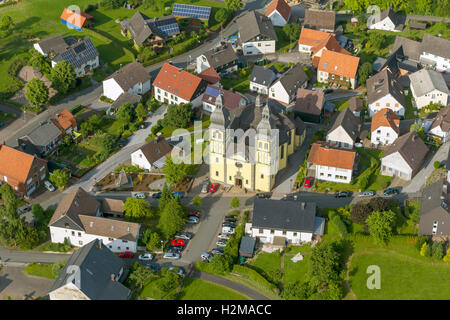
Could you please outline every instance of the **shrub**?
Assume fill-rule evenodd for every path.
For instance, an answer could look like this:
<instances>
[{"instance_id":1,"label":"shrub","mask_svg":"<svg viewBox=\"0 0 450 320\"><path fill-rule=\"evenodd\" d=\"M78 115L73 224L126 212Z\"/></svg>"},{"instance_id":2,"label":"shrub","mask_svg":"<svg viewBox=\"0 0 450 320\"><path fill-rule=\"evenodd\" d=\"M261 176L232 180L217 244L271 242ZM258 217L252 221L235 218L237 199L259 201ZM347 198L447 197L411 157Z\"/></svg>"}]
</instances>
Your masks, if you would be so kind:
<instances>
[{"instance_id":1,"label":"shrub","mask_svg":"<svg viewBox=\"0 0 450 320\"><path fill-rule=\"evenodd\" d=\"M432 253L432 257L438 260L441 260L443 257L444 252L444 248L443 243L435 241L434 241L432 245L432 250L431 248Z\"/></svg>"},{"instance_id":2,"label":"shrub","mask_svg":"<svg viewBox=\"0 0 450 320\"><path fill-rule=\"evenodd\" d=\"M428 243L428 238L426 236L422 236L422 237L417 238L416 244L414 245L416 245L416 249L420 252L421 252L421 250L424 244Z\"/></svg>"},{"instance_id":3,"label":"shrub","mask_svg":"<svg viewBox=\"0 0 450 320\"><path fill-rule=\"evenodd\" d=\"M60 273L64 267L67 261L68 260L63 260L53 264L52 269L52 273L55 278L59 278L58 277Z\"/></svg>"},{"instance_id":4,"label":"shrub","mask_svg":"<svg viewBox=\"0 0 450 320\"><path fill-rule=\"evenodd\" d=\"M441 164L439 161L435 161L433 164L434 168L436 169L440 168Z\"/></svg>"},{"instance_id":5,"label":"shrub","mask_svg":"<svg viewBox=\"0 0 450 320\"><path fill-rule=\"evenodd\" d=\"M450 262L450 247L449 249L448 247L447 252L443 259L444 262Z\"/></svg>"},{"instance_id":6,"label":"shrub","mask_svg":"<svg viewBox=\"0 0 450 320\"><path fill-rule=\"evenodd\" d=\"M238 208L240 204L240 202L238 198L237 197L233 197L230 203L230 205L234 208Z\"/></svg>"},{"instance_id":7,"label":"shrub","mask_svg":"<svg viewBox=\"0 0 450 320\"><path fill-rule=\"evenodd\" d=\"M331 222L335 225L339 232L341 236L341 237L345 238L348 234L347 228L346 226L341 219L339 215L335 214L331 220Z\"/></svg>"}]
</instances>

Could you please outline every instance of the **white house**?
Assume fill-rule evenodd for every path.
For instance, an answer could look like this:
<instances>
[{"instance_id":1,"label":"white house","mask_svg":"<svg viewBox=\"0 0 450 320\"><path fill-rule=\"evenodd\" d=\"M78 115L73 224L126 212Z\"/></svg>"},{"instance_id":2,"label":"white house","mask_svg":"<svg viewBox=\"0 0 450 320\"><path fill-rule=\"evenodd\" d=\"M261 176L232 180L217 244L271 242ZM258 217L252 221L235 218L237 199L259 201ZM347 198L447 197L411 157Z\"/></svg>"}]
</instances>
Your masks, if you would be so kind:
<instances>
[{"instance_id":1,"label":"white house","mask_svg":"<svg viewBox=\"0 0 450 320\"><path fill-rule=\"evenodd\" d=\"M283 74L280 78L275 81L269 89L269 98L277 101L281 103L286 106L289 106L294 100L297 94L297 90L301 88L305 89L308 84L308 77L304 70L302 64L297 64Z\"/></svg>"},{"instance_id":2,"label":"white house","mask_svg":"<svg viewBox=\"0 0 450 320\"><path fill-rule=\"evenodd\" d=\"M201 78L175 66L169 63L164 63L164 64L153 82L153 91L155 99L166 104L175 104L192 103L193 107L197 107L201 106L202 95L205 90L208 83Z\"/></svg>"},{"instance_id":3,"label":"white house","mask_svg":"<svg viewBox=\"0 0 450 320\"><path fill-rule=\"evenodd\" d=\"M399 22L399 18L395 12L390 8L389 8L384 11L376 13L370 16L367 20L367 25L370 30L375 29L396 32L402 31L402 26Z\"/></svg>"},{"instance_id":4,"label":"white house","mask_svg":"<svg viewBox=\"0 0 450 320\"><path fill-rule=\"evenodd\" d=\"M239 106L243 106L247 105L247 98L240 94L240 93L222 89L216 86L209 85L206 89L205 93L203 95L202 102L204 111L212 113L215 109L216 105L216 100L220 95L222 100L222 104L224 108L230 111L237 109Z\"/></svg>"},{"instance_id":5,"label":"white house","mask_svg":"<svg viewBox=\"0 0 450 320\"><path fill-rule=\"evenodd\" d=\"M450 138L450 107L448 106L446 107L441 109L433 121L430 128L428 132L430 134L438 137L442 139L442 142L447 142Z\"/></svg>"},{"instance_id":6,"label":"white house","mask_svg":"<svg viewBox=\"0 0 450 320\"><path fill-rule=\"evenodd\" d=\"M381 159L381 163L380 174L388 176L396 176L407 181L411 180L420 169L425 160L427 154L429 150L422 140L415 131L411 131L411 132L400 137L386 150Z\"/></svg>"},{"instance_id":7,"label":"white house","mask_svg":"<svg viewBox=\"0 0 450 320\"><path fill-rule=\"evenodd\" d=\"M335 87L349 87L355 90L357 83L357 74L360 58L336 51L323 50L318 64L317 73L317 80L321 83L326 83L330 86Z\"/></svg>"},{"instance_id":8,"label":"white house","mask_svg":"<svg viewBox=\"0 0 450 320\"><path fill-rule=\"evenodd\" d=\"M226 44L220 45L208 51L197 57L196 62L196 70L198 74L211 67L214 68L219 75L226 75L235 71L238 69L238 58L236 53L231 45Z\"/></svg>"},{"instance_id":9,"label":"white house","mask_svg":"<svg viewBox=\"0 0 450 320\"><path fill-rule=\"evenodd\" d=\"M433 36L429 34L424 34L420 47L420 53L419 60L423 65L431 67L440 72L450 72L450 40L445 39L440 37Z\"/></svg>"},{"instance_id":10,"label":"white house","mask_svg":"<svg viewBox=\"0 0 450 320\"><path fill-rule=\"evenodd\" d=\"M250 82L250 90L257 93L261 94L268 95L269 91L269 88L276 79L277 70L274 68L266 68L255 65L253 69L249 80Z\"/></svg>"},{"instance_id":11,"label":"white house","mask_svg":"<svg viewBox=\"0 0 450 320\"><path fill-rule=\"evenodd\" d=\"M78 188L66 195L61 199L49 224L51 239L52 243L63 243L66 239L73 246L80 247L96 239L101 240L111 251L116 252L128 251L133 252L137 252L137 244L140 228L140 224L125 221L117 219L103 218L100 204L96 199L81 188Z\"/></svg>"},{"instance_id":12,"label":"white house","mask_svg":"<svg viewBox=\"0 0 450 320\"><path fill-rule=\"evenodd\" d=\"M45 39L33 44L34 49L38 51L41 55L46 56L46 57L50 55L51 56L57 55L64 52L67 48L69 45L64 39L61 35L57 35L50 38Z\"/></svg>"},{"instance_id":13,"label":"white house","mask_svg":"<svg viewBox=\"0 0 450 320\"><path fill-rule=\"evenodd\" d=\"M115 101L117 99L124 93L143 95L150 91L151 87L151 79L150 75L142 65L138 62L133 62L126 65L112 74L103 81L103 95L108 98Z\"/></svg>"},{"instance_id":14,"label":"white house","mask_svg":"<svg viewBox=\"0 0 450 320\"><path fill-rule=\"evenodd\" d=\"M313 144L307 161L308 167L308 171L312 173L317 180L322 180L341 183L351 183L353 170L356 164L356 152L351 150L343 149L339 149L332 147L330 143L320 141Z\"/></svg>"},{"instance_id":15,"label":"white house","mask_svg":"<svg viewBox=\"0 0 450 320\"><path fill-rule=\"evenodd\" d=\"M242 17L237 20L239 31L239 37L244 55L266 54L275 53L276 49L276 42L278 39L270 19L256 11L248 12Z\"/></svg>"},{"instance_id":16,"label":"white house","mask_svg":"<svg viewBox=\"0 0 450 320\"><path fill-rule=\"evenodd\" d=\"M258 239L262 243L283 246L287 244L292 244L297 245L310 242L316 238L323 235L324 227L324 219L316 216L316 203L287 200L286 201L265 199L255 199L253 209L253 213L251 225L247 230L249 235Z\"/></svg>"},{"instance_id":17,"label":"white house","mask_svg":"<svg viewBox=\"0 0 450 320\"><path fill-rule=\"evenodd\" d=\"M173 148L167 141L163 136L160 135L155 138L147 143L137 150L131 154L131 164L145 170L152 170L157 168L161 168L164 166L166 157L169 155Z\"/></svg>"},{"instance_id":18,"label":"white house","mask_svg":"<svg viewBox=\"0 0 450 320\"><path fill-rule=\"evenodd\" d=\"M405 112L406 102L402 85L398 82L392 73L388 69L384 69L368 79L366 83L367 90L368 106L369 112L371 117L377 112L382 109L387 108L392 110L400 117L404 117Z\"/></svg>"},{"instance_id":19,"label":"white house","mask_svg":"<svg viewBox=\"0 0 450 320\"><path fill-rule=\"evenodd\" d=\"M274 27L275 26L282 27L286 24L288 23L291 13L291 9L289 5L287 4L285 0L273 0L268 6L267 8L266 15L271 21Z\"/></svg>"},{"instance_id":20,"label":"white house","mask_svg":"<svg viewBox=\"0 0 450 320\"><path fill-rule=\"evenodd\" d=\"M371 143L375 145L391 145L398 137L400 133L399 128L400 122L400 118L390 109L384 108L379 111L373 115L371 125Z\"/></svg>"},{"instance_id":21,"label":"white house","mask_svg":"<svg viewBox=\"0 0 450 320\"><path fill-rule=\"evenodd\" d=\"M422 69L414 73L409 76L411 83L410 88L416 104L416 108L420 109L430 104L430 103L439 104L443 106L446 106L448 102L448 97L450 93L445 80L442 74L432 70L426 69Z\"/></svg>"},{"instance_id":22,"label":"white house","mask_svg":"<svg viewBox=\"0 0 450 320\"><path fill-rule=\"evenodd\" d=\"M360 141L359 136L361 123L360 119L353 115L353 114L348 108L341 112L335 120L332 127L328 132L326 137L326 141L330 143L330 144L339 148L352 149L355 143Z\"/></svg>"}]
</instances>

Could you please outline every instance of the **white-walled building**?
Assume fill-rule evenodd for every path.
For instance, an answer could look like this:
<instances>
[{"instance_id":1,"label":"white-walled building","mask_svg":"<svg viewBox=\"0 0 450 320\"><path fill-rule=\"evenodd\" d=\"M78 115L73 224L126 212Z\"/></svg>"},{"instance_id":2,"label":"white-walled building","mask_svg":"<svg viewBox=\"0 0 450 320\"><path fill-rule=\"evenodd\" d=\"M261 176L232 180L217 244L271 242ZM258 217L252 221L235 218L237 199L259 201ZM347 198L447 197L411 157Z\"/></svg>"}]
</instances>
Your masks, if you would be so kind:
<instances>
[{"instance_id":1,"label":"white-walled building","mask_svg":"<svg viewBox=\"0 0 450 320\"><path fill-rule=\"evenodd\" d=\"M270 19L256 11L248 12L242 17L237 20L239 31L239 37L242 49L244 55L266 54L275 53L276 49L276 42L278 39Z\"/></svg>"},{"instance_id":2,"label":"white-walled building","mask_svg":"<svg viewBox=\"0 0 450 320\"><path fill-rule=\"evenodd\" d=\"M160 135L155 138L147 143L131 154L131 164L145 170L152 170L158 168L160 169L164 166L166 157L169 156L173 148L167 141L163 136Z\"/></svg>"},{"instance_id":3,"label":"white-walled building","mask_svg":"<svg viewBox=\"0 0 450 320\"><path fill-rule=\"evenodd\" d=\"M201 78L175 66L169 63L164 63L164 64L157 76L153 82L153 91L155 99L166 104L173 104L192 103L193 107L197 107L201 106L202 95L207 86L207 82Z\"/></svg>"},{"instance_id":4,"label":"white-walled building","mask_svg":"<svg viewBox=\"0 0 450 320\"><path fill-rule=\"evenodd\" d=\"M391 109L384 108L379 111L373 115L371 125L371 143L375 145L391 145L398 137L400 133L399 127L400 123L400 119Z\"/></svg>"},{"instance_id":5,"label":"white-walled building","mask_svg":"<svg viewBox=\"0 0 450 320\"><path fill-rule=\"evenodd\" d=\"M368 106L370 117L380 110L386 108L390 109L396 113L400 117L404 117L406 105L406 101L402 85L398 82L392 73L388 69L384 69L367 80L366 84L367 90Z\"/></svg>"},{"instance_id":6,"label":"white-walled building","mask_svg":"<svg viewBox=\"0 0 450 320\"><path fill-rule=\"evenodd\" d=\"M272 84L277 78L277 73L275 68L266 68L255 65L253 69L249 80L250 82L250 90L257 93L267 95L269 94L269 88Z\"/></svg>"},{"instance_id":7,"label":"white-walled building","mask_svg":"<svg viewBox=\"0 0 450 320\"><path fill-rule=\"evenodd\" d=\"M266 15L271 21L274 27L275 26L282 27L287 24L291 15L291 9L289 5L287 4L285 0L273 0L268 6L267 8Z\"/></svg>"},{"instance_id":8,"label":"white-walled building","mask_svg":"<svg viewBox=\"0 0 450 320\"><path fill-rule=\"evenodd\" d=\"M233 92L228 90L225 90L216 86L209 85L206 89L205 93L203 95L202 102L204 111L212 113L215 109L216 98L220 95L222 96L223 107L229 111L232 112L241 106L246 106L248 101L246 97L241 94L237 92Z\"/></svg>"},{"instance_id":9,"label":"white-walled building","mask_svg":"<svg viewBox=\"0 0 450 320\"><path fill-rule=\"evenodd\" d=\"M351 89L355 89L357 84L357 74L360 58L343 53L328 50L324 50L319 61L317 71L317 78L318 82L325 83L333 87L350 87Z\"/></svg>"},{"instance_id":10,"label":"white-walled building","mask_svg":"<svg viewBox=\"0 0 450 320\"><path fill-rule=\"evenodd\" d=\"M253 209L251 226L248 229L248 234L255 238L258 238L261 243L274 244L282 243L283 245L290 244L298 245L304 243L310 242L317 237L322 237L324 230L324 219L316 216L316 204L311 202L304 202L288 200L284 201L279 200L261 199L255 199Z\"/></svg>"},{"instance_id":11,"label":"white-walled building","mask_svg":"<svg viewBox=\"0 0 450 320\"><path fill-rule=\"evenodd\" d=\"M425 107L431 103L438 104L443 106L447 106L448 101L448 97L450 93L443 75L435 71L426 69L422 69L410 75L409 77L411 81L411 91L418 109Z\"/></svg>"},{"instance_id":12,"label":"white-walled building","mask_svg":"<svg viewBox=\"0 0 450 320\"><path fill-rule=\"evenodd\" d=\"M72 246L81 247L90 242L96 239L101 240L112 252L121 252L125 251L136 252L140 228L140 224L125 221L116 219L104 218L102 215L101 205L96 199L81 188L77 189L66 195L61 199L49 224L51 239L52 243L64 243L66 238Z\"/></svg>"},{"instance_id":13,"label":"white-walled building","mask_svg":"<svg viewBox=\"0 0 450 320\"><path fill-rule=\"evenodd\" d=\"M442 142L447 142L450 138L450 106L441 109L432 123L428 133L432 135L436 136L442 139Z\"/></svg>"},{"instance_id":14,"label":"white-walled building","mask_svg":"<svg viewBox=\"0 0 450 320\"><path fill-rule=\"evenodd\" d=\"M376 13L370 16L367 20L367 25L370 30L376 29L381 30L396 32L402 31L403 25L399 23L399 18L397 14L390 8L389 8L384 11Z\"/></svg>"},{"instance_id":15,"label":"white-walled building","mask_svg":"<svg viewBox=\"0 0 450 320\"><path fill-rule=\"evenodd\" d=\"M108 98L115 101L117 99L124 93L143 95L150 91L151 87L151 79L150 75L142 65L138 62L133 62L126 65L112 74L103 81L103 95Z\"/></svg>"},{"instance_id":16,"label":"white-walled building","mask_svg":"<svg viewBox=\"0 0 450 320\"><path fill-rule=\"evenodd\" d=\"M420 53L419 60L423 65L431 67L440 72L450 72L450 40L445 39L440 37L433 36L429 34L424 34L420 47Z\"/></svg>"},{"instance_id":17,"label":"white-walled building","mask_svg":"<svg viewBox=\"0 0 450 320\"><path fill-rule=\"evenodd\" d=\"M235 71L238 70L238 58L236 53L230 44L224 44L210 50L197 57L196 62L196 70L198 74L211 67L214 68L219 75L226 75Z\"/></svg>"},{"instance_id":18,"label":"white-walled building","mask_svg":"<svg viewBox=\"0 0 450 320\"><path fill-rule=\"evenodd\" d=\"M356 164L356 152L351 150L334 148L327 142L320 141L313 144L310 151L307 162L309 172L314 173L315 179L341 183L350 183L352 179L352 174Z\"/></svg>"},{"instance_id":19,"label":"white-walled building","mask_svg":"<svg viewBox=\"0 0 450 320\"><path fill-rule=\"evenodd\" d=\"M360 119L354 115L348 108L339 113L332 126L328 132L326 137L326 141L330 143L330 144L339 148L352 149L355 143L359 142L359 138L361 123Z\"/></svg>"},{"instance_id":20,"label":"white-walled building","mask_svg":"<svg viewBox=\"0 0 450 320\"><path fill-rule=\"evenodd\" d=\"M286 72L278 79L277 79L269 89L269 98L277 101L286 106L289 106L295 99L298 89L305 89L308 84L308 77L304 70L302 64L297 64Z\"/></svg>"}]
</instances>

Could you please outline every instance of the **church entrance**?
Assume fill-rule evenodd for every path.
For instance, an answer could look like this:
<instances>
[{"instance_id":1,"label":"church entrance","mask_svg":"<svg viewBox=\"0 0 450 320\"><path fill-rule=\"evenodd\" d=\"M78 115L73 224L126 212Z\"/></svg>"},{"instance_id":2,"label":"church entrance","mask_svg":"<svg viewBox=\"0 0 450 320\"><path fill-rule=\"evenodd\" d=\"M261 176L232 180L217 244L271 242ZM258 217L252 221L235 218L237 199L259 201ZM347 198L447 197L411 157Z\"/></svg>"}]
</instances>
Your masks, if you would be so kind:
<instances>
[{"instance_id":1,"label":"church entrance","mask_svg":"<svg viewBox=\"0 0 450 320\"><path fill-rule=\"evenodd\" d=\"M236 178L235 181L235 185L239 187L242 187L242 179Z\"/></svg>"}]
</instances>

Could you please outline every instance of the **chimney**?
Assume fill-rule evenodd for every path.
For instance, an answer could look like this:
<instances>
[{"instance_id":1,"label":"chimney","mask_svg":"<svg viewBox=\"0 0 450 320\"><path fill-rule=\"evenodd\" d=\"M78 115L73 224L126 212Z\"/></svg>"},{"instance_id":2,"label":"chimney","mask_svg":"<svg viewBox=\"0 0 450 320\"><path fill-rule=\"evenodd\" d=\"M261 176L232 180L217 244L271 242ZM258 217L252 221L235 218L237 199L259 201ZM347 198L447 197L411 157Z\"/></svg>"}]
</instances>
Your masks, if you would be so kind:
<instances>
[{"instance_id":1,"label":"chimney","mask_svg":"<svg viewBox=\"0 0 450 320\"><path fill-rule=\"evenodd\" d=\"M98 246L101 250L103 247L103 241L101 238L98 243Z\"/></svg>"}]
</instances>

